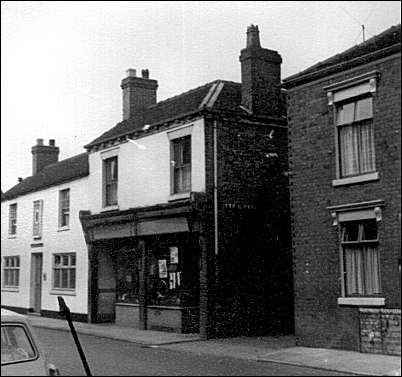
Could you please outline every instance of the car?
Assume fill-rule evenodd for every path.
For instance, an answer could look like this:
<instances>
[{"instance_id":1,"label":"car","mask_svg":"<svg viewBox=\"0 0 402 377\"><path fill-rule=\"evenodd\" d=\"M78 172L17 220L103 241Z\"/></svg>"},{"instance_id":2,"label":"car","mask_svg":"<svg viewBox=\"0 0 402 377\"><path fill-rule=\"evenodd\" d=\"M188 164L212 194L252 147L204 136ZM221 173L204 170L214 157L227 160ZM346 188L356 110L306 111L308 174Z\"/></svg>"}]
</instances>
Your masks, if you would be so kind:
<instances>
[{"instance_id":1,"label":"car","mask_svg":"<svg viewBox=\"0 0 402 377\"><path fill-rule=\"evenodd\" d=\"M30 376L34 375L39 376L56 376L60 375L59 371L53 364L49 364L46 356L26 316L1 308L1 376Z\"/></svg>"}]
</instances>

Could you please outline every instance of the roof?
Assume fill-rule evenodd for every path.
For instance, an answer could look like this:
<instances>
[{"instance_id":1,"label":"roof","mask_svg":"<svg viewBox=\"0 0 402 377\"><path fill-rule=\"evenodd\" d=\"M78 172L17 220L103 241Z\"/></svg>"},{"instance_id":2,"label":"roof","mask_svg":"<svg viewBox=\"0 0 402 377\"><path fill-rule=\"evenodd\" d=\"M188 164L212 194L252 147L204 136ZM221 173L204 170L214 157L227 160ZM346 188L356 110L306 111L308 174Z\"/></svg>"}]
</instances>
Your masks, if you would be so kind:
<instances>
[{"instance_id":1,"label":"roof","mask_svg":"<svg viewBox=\"0 0 402 377\"><path fill-rule=\"evenodd\" d=\"M371 38L366 41L314 65L302 71L283 80L283 87L287 89L299 85L318 79L343 70L351 68L358 65L365 64L369 62L392 54L401 50L401 24L389 28L380 34Z\"/></svg>"},{"instance_id":2,"label":"roof","mask_svg":"<svg viewBox=\"0 0 402 377\"><path fill-rule=\"evenodd\" d=\"M127 120L123 120L84 147L87 148L115 138L120 136L127 135L132 132L142 130L144 125L156 126L165 122L194 113L203 109L207 108L216 110L242 112L239 106L241 103L241 84L229 81L220 80L217 80L157 103L148 107L142 112Z\"/></svg>"},{"instance_id":3,"label":"roof","mask_svg":"<svg viewBox=\"0 0 402 377\"><path fill-rule=\"evenodd\" d=\"M89 175L88 153L83 153L72 157L49 165L35 175L26 178L22 181L3 194L1 201L10 200L22 195L37 191L56 185L81 178Z\"/></svg>"}]
</instances>

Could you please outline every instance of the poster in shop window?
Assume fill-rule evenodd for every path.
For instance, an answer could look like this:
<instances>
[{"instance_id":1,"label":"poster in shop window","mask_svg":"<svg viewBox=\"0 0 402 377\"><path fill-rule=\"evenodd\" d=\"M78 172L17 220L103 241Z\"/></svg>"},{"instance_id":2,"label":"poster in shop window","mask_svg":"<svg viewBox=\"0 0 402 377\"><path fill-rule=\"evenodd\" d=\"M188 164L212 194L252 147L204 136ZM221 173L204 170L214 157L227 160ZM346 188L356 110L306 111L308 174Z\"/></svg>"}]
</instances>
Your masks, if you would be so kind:
<instances>
[{"instance_id":1,"label":"poster in shop window","mask_svg":"<svg viewBox=\"0 0 402 377\"><path fill-rule=\"evenodd\" d=\"M177 264L178 262L178 247L170 247L170 263L173 264Z\"/></svg>"},{"instance_id":2,"label":"poster in shop window","mask_svg":"<svg viewBox=\"0 0 402 377\"><path fill-rule=\"evenodd\" d=\"M167 260L165 259L161 259L163 260L158 260L159 268L159 278L166 278L168 277L167 266Z\"/></svg>"}]
</instances>

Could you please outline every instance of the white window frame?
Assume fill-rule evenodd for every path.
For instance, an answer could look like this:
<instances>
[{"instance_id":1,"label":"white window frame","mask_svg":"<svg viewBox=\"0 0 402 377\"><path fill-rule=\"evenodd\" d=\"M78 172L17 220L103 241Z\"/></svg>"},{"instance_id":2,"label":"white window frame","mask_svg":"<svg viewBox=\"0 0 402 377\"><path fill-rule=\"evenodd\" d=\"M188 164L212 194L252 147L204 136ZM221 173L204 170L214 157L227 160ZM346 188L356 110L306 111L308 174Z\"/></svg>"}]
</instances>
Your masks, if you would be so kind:
<instances>
[{"instance_id":1,"label":"white window frame","mask_svg":"<svg viewBox=\"0 0 402 377\"><path fill-rule=\"evenodd\" d=\"M38 239L42 238L43 218L43 200L36 200L34 201L33 202L33 225L32 232L33 238Z\"/></svg>"},{"instance_id":2,"label":"white window frame","mask_svg":"<svg viewBox=\"0 0 402 377\"><path fill-rule=\"evenodd\" d=\"M331 214L332 220L332 225L338 227L338 236L340 269L341 295L337 300L338 305L355 306L385 306L385 297L374 297L370 296L366 297L361 296L351 297L346 297L346 291L344 275L345 271L343 246L341 240L340 223L348 221L356 221L368 219L376 219L377 223L382 221L382 208L384 205L384 200L373 200L373 201L354 203L327 207ZM380 286L381 284L381 268L380 270Z\"/></svg>"},{"instance_id":3,"label":"white window frame","mask_svg":"<svg viewBox=\"0 0 402 377\"><path fill-rule=\"evenodd\" d=\"M334 187L364 182L374 181L379 179L379 175L378 171L371 172L349 177L341 177L340 170L340 157L339 142L338 127L336 124L336 104L342 101L350 101L352 102L362 95L370 95L374 101L373 93L375 93L377 88L377 83L379 75L378 71L372 71L367 73L339 82L324 87L324 89L327 93L328 103L329 106L333 106L333 115L334 122L336 169L336 178L332 182L332 186ZM375 165L375 147L373 151L374 167ZM374 126L374 113L373 115L373 128Z\"/></svg>"},{"instance_id":4,"label":"white window frame","mask_svg":"<svg viewBox=\"0 0 402 377\"><path fill-rule=\"evenodd\" d=\"M7 289L5 290L10 289L14 290L19 288L20 282L20 256L18 255L15 255L11 256L4 256L3 259L3 271L2 288ZM6 271L10 272L11 271L15 271L17 276L18 284L6 284ZM14 260L14 266L11 266L11 259L12 260ZM10 261L9 266L7 266L7 260L9 260ZM15 281L12 282L15 283ZM13 280L15 279L14 277Z\"/></svg>"},{"instance_id":5,"label":"white window frame","mask_svg":"<svg viewBox=\"0 0 402 377\"><path fill-rule=\"evenodd\" d=\"M71 191L70 188L66 188L59 191L59 229L69 229L71 217L70 210L71 203L70 199L70 195ZM64 197L62 196L67 192L68 194L68 207L65 207L65 203L66 201ZM66 213L68 216L68 220L66 224L63 224L63 215ZM63 211L67 210L68 211L64 212Z\"/></svg>"},{"instance_id":6,"label":"white window frame","mask_svg":"<svg viewBox=\"0 0 402 377\"><path fill-rule=\"evenodd\" d=\"M68 253L56 253L52 255L52 291L60 291L75 292L77 285L77 254L73 252ZM62 271L67 271L67 287L62 287ZM73 289L70 285L70 278L71 270L75 271L74 285ZM60 270L60 286L56 288L56 270ZM63 257L68 257L68 265L63 265ZM56 257L60 257L60 265L56 265ZM74 266L71 262L72 256L74 256L75 262Z\"/></svg>"},{"instance_id":7,"label":"white window frame","mask_svg":"<svg viewBox=\"0 0 402 377\"><path fill-rule=\"evenodd\" d=\"M17 215L18 207L17 203L13 203L9 205L9 228L8 233L10 237L15 237L17 234ZM15 207L15 211L14 209Z\"/></svg>"},{"instance_id":8,"label":"white window frame","mask_svg":"<svg viewBox=\"0 0 402 377\"><path fill-rule=\"evenodd\" d=\"M119 184L119 147L115 148L117 147L101 152L102 174L102 209L106 210L119 209L119 194L118 196ZM117 169L116 192L116 204L108 204L106 201L106 161L111 159L116 158Z\"/></svg>"}]
</instances>

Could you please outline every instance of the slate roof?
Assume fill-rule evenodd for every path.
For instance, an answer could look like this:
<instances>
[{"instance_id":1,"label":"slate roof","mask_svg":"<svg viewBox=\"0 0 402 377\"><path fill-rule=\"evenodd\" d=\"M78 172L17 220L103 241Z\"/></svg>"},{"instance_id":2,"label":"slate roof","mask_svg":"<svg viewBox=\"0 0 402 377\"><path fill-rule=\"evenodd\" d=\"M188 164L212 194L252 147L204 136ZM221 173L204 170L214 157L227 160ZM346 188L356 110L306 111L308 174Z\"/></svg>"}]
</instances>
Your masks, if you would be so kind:
<instances>
[{"instance_id":1,"label":"slate roof","mask_svg":"<svg viewBox=\"0 0 402 377\"><path fill-rule=\"evenodd\" d=\"M206 108L224 111L244 112L239 107L241 100L241 84L229 81L220 80L216 80L181 94L159 102L147 108L141 113L137 114L131 119L120 122L84 147L87 148L129 133L138 130L142 130L144 125L156 126L159 124L191 114Z\"/></svg>"},{"instance_id":2,"label":"slate roof","mask_svg":"<svg viewBox=\"0 0 402 377\"><path fill-rule=\"evenodd\" d=\"M387 56L401 51L401 24L391 27L378 35L373 37L362 43L333 56L302 71L283 80L283 87L287 89L334 73L340 71L362 64L364 64L372 60Z\"/></svg>"},{"instance_id":3,"label":"slate roof","mask_svg":"<svg viewBox=\"0 0 402 377\"><path fill-rule=\"evenodd\" d=\"M1 201L10 200L22 195L37 191L56 185L81 178L89 175L88 153L83 153L47 166L35 175L28 177L7 191L2 196Z\"/></svg>"}]
</instances>

